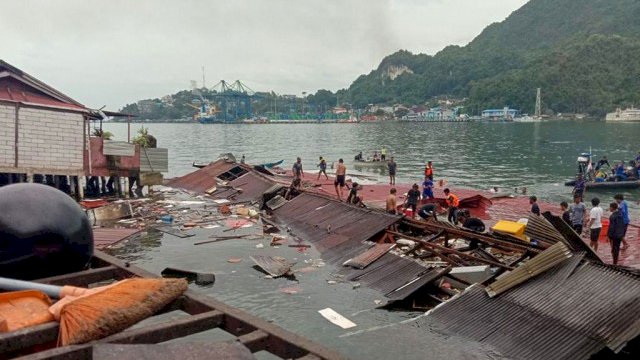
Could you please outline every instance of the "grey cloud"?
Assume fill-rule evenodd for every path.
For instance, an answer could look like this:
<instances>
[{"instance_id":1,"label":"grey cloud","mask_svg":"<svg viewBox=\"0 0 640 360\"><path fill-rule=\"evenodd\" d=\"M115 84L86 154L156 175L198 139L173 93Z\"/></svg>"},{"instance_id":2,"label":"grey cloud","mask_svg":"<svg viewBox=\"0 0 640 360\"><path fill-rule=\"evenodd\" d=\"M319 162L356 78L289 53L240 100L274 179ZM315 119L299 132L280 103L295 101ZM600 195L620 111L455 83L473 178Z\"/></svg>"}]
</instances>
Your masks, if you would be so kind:
<instances>
[{"instance_id":1,"label":"grey cloud","mask_svg":"<svg viewBox=\"0 0 640 360\"><path fill-rule=\"evenodd\" d=\"M406 49L416 52L434 53L450 43L465 44L491 22L500 20L527 1L523 0L318 0L150 1L125 1L69 0L51 1L25 0L18 2L3 2L0 14L0 57L30 73L89 106L107 105L113 109L142 98L157 97L187 88L191 79L201 80L201 65L206 67L208 86L222 79L231 81L240 79L255 90L297 94L323 88L334 90L348 86L357 76L376 67L383 57L399 49Z\"/></svg>"}]
</instances>

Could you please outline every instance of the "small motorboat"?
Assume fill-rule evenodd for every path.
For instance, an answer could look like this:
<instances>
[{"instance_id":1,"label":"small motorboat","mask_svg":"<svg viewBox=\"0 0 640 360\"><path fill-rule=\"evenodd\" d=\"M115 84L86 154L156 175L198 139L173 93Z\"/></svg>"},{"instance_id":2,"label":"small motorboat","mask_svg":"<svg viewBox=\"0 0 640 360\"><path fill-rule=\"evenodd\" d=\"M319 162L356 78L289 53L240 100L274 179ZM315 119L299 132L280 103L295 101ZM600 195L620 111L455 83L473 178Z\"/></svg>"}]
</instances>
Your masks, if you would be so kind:
<instances>
[{"instance_id":1,"label":"small motorboat","mask_svg":"<svg viewBox=\"0 0 640 360\"><path fill-rule=\"evenodd\" d=\"M586 189L631 189L640 187L640 180L633 178L626 180L617 181L615 177L610 177L602 181L586 180L585 185ZM592 163L592 153L583 153L577 158L578 166L578 173L575 177L581 176L585 179L590 179L591 176L588 172L588 167L590 162ZM564 186L575 186L577 179L565 182Z\"/></svg>"},{"instance_id":2,"label":"small motorboat","mask_svg":"<svg viewBox=\"0 0 640 360\"><path fill-rule=\"evenodd\" d=\"M383 169L387 168L387 161L381 161L361 160L355 160L353 161L354 167L363 167L370 168Z\"/></svg>"}]
</instances>

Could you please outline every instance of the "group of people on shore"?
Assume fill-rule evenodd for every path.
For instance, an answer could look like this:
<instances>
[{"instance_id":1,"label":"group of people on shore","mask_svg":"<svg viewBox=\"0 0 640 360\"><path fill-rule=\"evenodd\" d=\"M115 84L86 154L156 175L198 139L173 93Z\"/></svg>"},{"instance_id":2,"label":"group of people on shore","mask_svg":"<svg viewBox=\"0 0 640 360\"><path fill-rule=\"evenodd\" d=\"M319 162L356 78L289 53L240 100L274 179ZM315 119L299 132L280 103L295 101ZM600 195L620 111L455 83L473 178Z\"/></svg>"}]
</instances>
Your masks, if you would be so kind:
<instances>
[{"instance_id":1,"label":"group of people on shore","mask_svg":"<svg viewBox=\"0 0 640 360\"><path fill-rule=\"evenodd\" d=\"M598 241L600 237L603 226L604 209L600 206L601 202L599 198L595 197L591 199L592 208L588 210L583 201L582 194L574 194L573 203L569 204L564 201L560 203L560 208L562 212L562 218L578 235L582 235L585 229L588 233L590 238L590 247L597 252L598 248ZM610 213L608 227L606 236L609 240L614 265L618 263L619 254L621 250L625 250L628 246L625 238L630 221L628 206L622 194L617 194L613 197L614 201L609 204L609 209ZM536 196L530 196L531 212L537 215L541 215Z\"/></svg>"}]
</instances>

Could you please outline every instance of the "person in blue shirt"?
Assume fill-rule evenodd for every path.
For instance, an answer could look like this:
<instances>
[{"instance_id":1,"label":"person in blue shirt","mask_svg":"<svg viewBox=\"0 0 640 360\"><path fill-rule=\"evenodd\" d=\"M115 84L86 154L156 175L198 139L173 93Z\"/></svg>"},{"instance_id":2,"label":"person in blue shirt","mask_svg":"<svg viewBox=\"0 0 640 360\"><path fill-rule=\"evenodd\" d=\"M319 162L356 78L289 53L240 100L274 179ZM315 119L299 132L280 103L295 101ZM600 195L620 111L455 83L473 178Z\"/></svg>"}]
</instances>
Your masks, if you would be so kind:
<instances>
[{"instance_id":1,"label":"person in blue shirt","mask_svg":"<svg viewBox=\"0 0 640 360\"><path fill-rule=\"evenodd\" d=\"M621 250L625 250L628 246L625 238L627 229L630 222L629 212L627 204L624 200L624 196L621 194L615 194L614 199L618 205L618 208L623 219L624 227L624 232L622 238L622 245Z\"/></svg>"},{"instance_id":2,"label":"person in blue shirt","mask_svg":"<svg viewBox=\"0 0 640 360\"><path fill-rule=\"evenodd\" d=\"M624 162L620 162L622 163L618 164L615 170L615 175L616 181L626 181L628 178L627 174L625 172Z\"/></svg>"},{"instance_id":3,"label":"person in blue shirt","mask_svg":"<svg viewBox=\"0 0 640 360\"><path fill-rule=\"evenodd\" d=\"M316 166L320 169L318 173L317 180L319 180L322 173L323 174L324 174L327 180L329 179L327 174L326 172L327 164L325 159L321 156L319 158L319 164Z\"/></svg>"},{"instance_id":4,"label":"person in blue shirt","mask_svg":"<svg viewBox=\"0 0 640 360\"><path fill-rule=\"evenodd\" d=\"M433 190L433 186L434 186L433 182L429 177L425 177L425 179L423 183L422 184L423 190L422 195L423 199L433 199L434 197Z\"/></svg>"},{"instance_id":5,"label":"person in blue shirt","mask_svg":"<svg viewBox=\"0 0 640 360\"><path fill-rule=\"evenodd\" d=\"M611 244L611 249L613 261L613 265L617 265L618 261L618 257L620 249L620 245L624 240L625 229L623 215L620 210L617 202L610 203L610 208L611 214L609 220L608 236Z\"/></svg>"}]
</instances>

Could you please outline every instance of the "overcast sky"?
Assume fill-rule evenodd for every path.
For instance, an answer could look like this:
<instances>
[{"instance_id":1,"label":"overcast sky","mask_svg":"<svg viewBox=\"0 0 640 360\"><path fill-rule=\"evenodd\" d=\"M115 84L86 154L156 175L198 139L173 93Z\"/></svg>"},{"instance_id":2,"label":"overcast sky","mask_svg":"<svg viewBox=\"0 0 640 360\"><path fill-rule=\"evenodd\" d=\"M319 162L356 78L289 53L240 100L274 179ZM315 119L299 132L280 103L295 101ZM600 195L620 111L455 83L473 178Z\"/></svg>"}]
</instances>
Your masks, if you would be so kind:
<instances>
[{"instance_id":1,"label":"overcast sky","mask_svg":"<svg viewBox=\"0 0 640 360\"><path fill-rule=\"evenodd\" d=\"M349 86L359 75L375 69L383 57L400 49L433 54L450 44L465 45L491 23L504 20L509 14L523 5L527 0L185 0L179 1L133 0L23 0L19 1L0 1L0 58L44 81L89 107L106 106L113 110L140 99L157 97L190 88L190 80L202 81L201 67L205 66L207 87L221 80L234 81L239 79L254 90L298 95L324 88L334 91Z\"/></svg>"}]
</instances>

